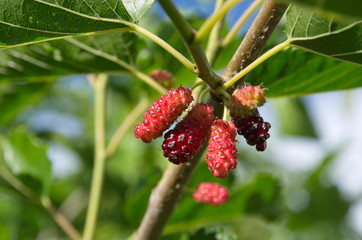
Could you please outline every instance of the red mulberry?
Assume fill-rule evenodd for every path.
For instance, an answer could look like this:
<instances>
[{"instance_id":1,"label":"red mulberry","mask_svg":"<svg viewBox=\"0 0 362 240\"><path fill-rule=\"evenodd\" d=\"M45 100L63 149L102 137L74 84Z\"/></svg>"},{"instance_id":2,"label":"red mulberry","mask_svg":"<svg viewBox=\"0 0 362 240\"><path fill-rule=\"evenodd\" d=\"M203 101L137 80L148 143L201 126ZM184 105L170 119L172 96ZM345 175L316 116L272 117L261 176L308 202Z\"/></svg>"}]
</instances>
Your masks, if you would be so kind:
<instances>
[{"instance_id":1,"label":"red mulberry","mask_svg":"<svg viewBox=\"0 0 362 240\"><path fill-rule=\"evenodd\" d=\"M213 108L208 104L196 104L193 108L185 117L185 118L176 125L174 129L172 129L165 134L165 139L162 145L163 152L164 156L168 158L171 163L178 164L183 163L192 159L193 156L198 152L205 142L208 136L213 116Z\"/></svg>"},{"instance_id":2,"label":"red mulberry","mask_svg":"<svg viewBox=\"0 0 362 240\"><path fill-rule=\"evenodd\" d=\"M208 150L206 154L206 161L210 170L215 177L223 178L227 176L230 171L236 167L237 163L237 151L235 146L235 142L236 130L234 123L230 121L226 121L218 119L214 121L211 127L211 134L210 134Z\"/></svg>"},{"instance_id":3,"label":"red mulberry","mask_svg":"<svg viewBox=\"0 0 362 240\"><path fill-rule=\"evenodd\" d=\"M163 132L171 126L171 125L181 114L189 105L193 100L190 89L180 87L178 88L169 90L166 94L152 104L149 109L145 112L142 124L136 125L134 129L134 134L136 138L140 138L144 142L149 143L154 139L162 135Z\"/></svg>"},{"instance_id":4,"label":"red mulberry","mask_svg":"<svg viewBox=\"0 0 362 240\"><path fill-rule=\"evenodd\" d=\"M228 199L228 189L220 185L213 183L206 182L204 183L199 184L196 190L193 194L193 199L197 202L214 205L216 206L225 203Z\"/></svg>"}]
</instances>

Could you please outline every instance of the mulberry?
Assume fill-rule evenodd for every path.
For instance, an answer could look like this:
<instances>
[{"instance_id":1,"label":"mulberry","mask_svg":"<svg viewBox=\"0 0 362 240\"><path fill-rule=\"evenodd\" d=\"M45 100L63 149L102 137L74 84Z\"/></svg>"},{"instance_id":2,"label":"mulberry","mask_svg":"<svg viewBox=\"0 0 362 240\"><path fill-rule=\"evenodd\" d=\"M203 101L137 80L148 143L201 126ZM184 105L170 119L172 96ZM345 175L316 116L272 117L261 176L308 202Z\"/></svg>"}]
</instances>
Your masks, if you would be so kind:
<instances>
[{"instance_id":1,"label":"mulberry","mask_svg":"<svg viewBox=\"0 0 362 240\"><path fill-rule=\"evenodd\" d=\"M223 178L227 176L230 171L236 167L237 163L237 152L235 144L236 130L234 123L230 121L226 121L218 119L214 121L211 127L211 134L210 134L208 150L206 154L206 160L208 167L215 177Z\"/></svg>"},{"instance_id":2,"label":"mulberry","mask_svg":"<svg viewBox=\"0 0 362 240\"><path fill-rule=\"evenodd\" d=\"M214 205L216 206L225 203L228 199L228 189L218 184L208 182L204 182L199 184L196 190L193 194L193 199L197 202Z\"/></svg>"},{"instance_id":3,"label":"mulberry","mask_svg":"<svg viewBox=\"0 0 362 240\"><path fill-rule=\"evenodd\" d=\"M134 134L136 138L140 138L144 142L149 143L154 139L162 135L163 132L171 126L171 125L181 114L189 105L193 100L192 94L190 89L181 87L169 90L166 94L152 104L149 109L145 112L142 123L135 126L134 130Z\"/></svg>"},{"instance_id":4,"label":"mulberry","mask_svg":"<svg viewBox=\"0 0 362 240\"><path fill-rule=\"evenodd\" d=\"M247 86L241 89L235 90L231 98L228 103L229 109L230 107L230 112L232 116L236 115L240 116L244 115L248 115L248 114L259 106L261 106L265 103L264 90L257 86Z\"/></svg>"},{"instance_id":5,"label":"mulberry","mask_svg":"<svg viewBox=\"0 0 362 240\"><path fill-rule=\"evenodd\" d=\"M164 156L168 158L171 163L178 164L183 163L190 160L200 149L203 145L207 139L212 121L213 115L213 108L208 104L205 103L201 104L196 104L190 112L186 115L184 119L177 124L174 129L172 129L166 133L164 137L165 139L162 145L163 152Z\"/></svg>"},{"instance_id":6,"label":"mulberry","mask_svg":"<svg viewBox=\"0 0 362 240\"><path fill-rule=\"evenodd\" d=\"M264 151L267 145L266 140L271 136L268 132L271 127L270 123L264 121L263 119L256 108L250 115L244 116L233 116L233 121L237 129L238 134L243 135L249 145L253 146L255 145L257 151Z\"/></svg>"}]
</instances>

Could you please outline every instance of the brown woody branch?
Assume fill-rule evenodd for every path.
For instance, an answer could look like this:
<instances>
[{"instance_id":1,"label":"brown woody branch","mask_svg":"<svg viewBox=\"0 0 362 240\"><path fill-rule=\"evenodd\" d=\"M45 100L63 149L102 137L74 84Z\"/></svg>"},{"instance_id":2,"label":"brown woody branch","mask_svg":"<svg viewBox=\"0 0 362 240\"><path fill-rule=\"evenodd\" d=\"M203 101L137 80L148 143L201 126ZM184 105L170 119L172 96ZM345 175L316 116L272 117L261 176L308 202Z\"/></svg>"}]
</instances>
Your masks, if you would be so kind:
<instances>
[{"instance_id":1,"label":"brown woody branch","mask_svg":"<svg viewBox=\"0 0 362 240\"><path fill-rule=\"evenodd\" d=\"M249 29L242 42L227 66L226 67L222 75L226 81L232 77L237 73L254 61L261 53L274 30L287 8L288 7L284 4L279 3L273 0L266 0L256 18L253 23ZM243 79L238 82L232 87L231 92L236 88L242 83Z\"/></svg>"}]
</instances>

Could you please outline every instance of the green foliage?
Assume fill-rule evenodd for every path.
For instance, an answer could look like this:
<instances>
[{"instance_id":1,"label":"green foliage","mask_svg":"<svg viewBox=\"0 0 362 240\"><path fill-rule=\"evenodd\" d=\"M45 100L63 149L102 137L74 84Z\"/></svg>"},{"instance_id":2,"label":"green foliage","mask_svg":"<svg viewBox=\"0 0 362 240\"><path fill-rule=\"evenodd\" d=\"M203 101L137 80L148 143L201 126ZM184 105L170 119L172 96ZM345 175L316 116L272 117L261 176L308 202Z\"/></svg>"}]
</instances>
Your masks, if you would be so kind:
<instances>
[{"instance_id":1,"label":"green foliage","mask_svg":"<svg viewBox=\"0 0 362 240\"><path fill-rule=\"evenodd\" d=\"M16 117L28 106L36 103L41 100L44 96L49 90L53 83L42 82L40 83L26 83L10 84L6 84L0 85L0 99L1 97L0 106L1 111L0 116L0 126L5 126L9 125L16 120Z\"/></svg>"},{"instance_id":2,"label":"green foliage","mask_svg":"<svg viewBox=\"0 0 362 240\"><path fill-rule=\"evenodd\" d=\"M340 23L333 21L333 17L327 18L322 18L312 11L305 10L291 5L287 12L287 22L285 30L293 46L301 48L327 56L354 63L362 64L362 42L357 40L362 38L362 21L356 21L344 23L345 22Z\"/></svg>"},{"instance_id":3,"label":"green foliage","mask_svg":"<svg viewBox=\"0 0 362 240\"><path fill-rule=\"evenodd\" d=\"M341 90L354 88L362 86L361 78L362 70L360 66L324 57L297 49L290 48L280 52L271 59L263 63L248 75L247 81L256 85L261 84L269 90L265 93L267 97L280 97L285 96L290 97L301 96L313 93Z\"/></svg>"},{"instance_id":4,"label":"green foliage","mask_svg":"<svg viewBox=\"0 0 362 240\"><path fill-rule=\"evenodd\" d=\"M52 178L51 168L51 164L47 157L46 150L46 146L27 133L24 128L19 128L11 131L6 138L2 136L1 143L3 157L7 165L13 174L19 177L26 185L30 185L33 190L43 195L47 195L48 193Z\"/></svg>"},{"instance_id":5,"label":"green foliage","mask_svg":"<svg viewBox=\"0 0 362 240\"><path fill-rule=\"evenodd\" d=\"M2 13L0 19L0 32L5 34L0 34L0 47L8 47L44 41L50 39L57 39L69 36L83 35L94 32L108 31L127 27L122 22L131 20L130 16L122 3L117 0L107 0L106 2L96 1L85 2L81 0L73 1L62 1L62 2L50 0L35 1L23 0L0 0L0 8Z\"/></svg>"},{"instance_id":6,"label":"green foliage","mask_svg":"<svg viewBox=\"0 0 362 240\"><path fill-rule=\"evenodd\" d=\"M351 18L356 17L361 18L362 16L362 8L359 2L358 1L350 0L343 1L335 0L324 1L318 0L284 0L293 3L298 4L299 6L312 8L320 11L324 13L335 14L339 14L344 17L348 17Z\"/></svg>"},{"instance_id":7,"label":"green foliage","mask_svg":"<svg viewBox=\"0 0 362 240\"><path fill-rule=\"evenodd\" d=\"M114 33L102 34L63 40L52 41L29 46L18 47L0 51L0 80L23 81L41 81L58 78L58 77L73 74L108 72L124 72L125 70L123 63L132 63L137 56L138 49L143 47L143 42L136 37L133 33L127 32L116 32Z\"/></svg>"}]
</instances>

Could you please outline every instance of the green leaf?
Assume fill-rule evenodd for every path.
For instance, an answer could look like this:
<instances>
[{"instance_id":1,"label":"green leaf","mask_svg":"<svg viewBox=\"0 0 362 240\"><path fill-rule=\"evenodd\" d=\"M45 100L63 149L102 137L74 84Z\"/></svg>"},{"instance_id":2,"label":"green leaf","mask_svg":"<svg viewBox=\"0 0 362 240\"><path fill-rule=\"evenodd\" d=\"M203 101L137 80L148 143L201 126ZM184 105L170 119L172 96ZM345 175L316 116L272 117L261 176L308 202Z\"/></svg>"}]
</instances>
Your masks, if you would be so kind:
<instances>
[{"instance_id":1,"label":"green leaf","mask_svg":"<svg viewBox=\"0 0 362 240\"><path fill-rule=\"evenodd\" d=\"M328 0L324 1L316 0L284 0L282 1L298 4L298 5L312 8L316 10L323 11L329 13L338 14L342 15L346 17L357 17L362 18L362 6L360 1L352 0L347 0L343 1L337 0Z\"/></svg>"},{"instance_id":2,"label":"green leaf","mask_svg":"<svg viewBox=\"0 0 362 240\"><path fill-rule=\"evenodd\" d=\"M133 21L137 22L141 17L153 4L155 0L122 0L124 6L128 12L131 17L132 17Z\"/></svg>"},{"instance_id":3,"label":"green leaf","mask_svg":"<svg viewBox=\"0 0 362 240\"><path fill-rule=\"evenodd\" d=\"M32 189L46 195L48 192L51 181L51 164L47 156L47 147L32 136L23 128L17 128L10 133L7 137L1 139L1 144L3 151L4 159L7 165L14 175L19 176L27 186L32 185L31 187L38 185L33 180L40 182L40 189Z\"/></svg>"},{"instance_id":4,"label":"green leaf","mask_svg":"<svg viewBox=\"0 0 362 240\"><path fill-rule=\"evenodd\" d=\"M143 43L133 33L125 32L119 32L115 33L111 33L95 35L84 37L40 43L28 46L18 47L0 51L0 80L23 81L37 81L45 79L55 79L61 76L67 75L87 73L112 72L120 72L125 70L120 64L120 62L133 62L137 52L136 48L138 43Z\"/></svg>"},{"instance_id":5,"label":"green leaf","mask_svg":"<svg viewBox=\"0 0 362 240\"><path fill-rule=\"evenodd\" d=\"M4 223L0 222L0 240L6 240L11 239L10 228L6 225Z\"/></svg>"},{"instance_id":6,"label":"green leaf","mask_svg":"<svg viewBox=\"0 0 362 240\"><path fill-rule=\"evenodd\" d=\"M20 112L25 108L30 105L35 103L41 99L50 88L52 85L52 83L44 82L46 83L24 83L6 84L0 85L0 110L1 108L0 117L0 126L7 125L14 121Z\"/></svg>"},{"instance_id":7,"label":"green leaf","mask_svg":"<svg viewBox=\"0 0 362 240\"><path fill-rule=\"evenodd\" d=\"M280 125L280 130L282 134L297 136L303 136L316 138L317 136L316 132L311 119L303 102L298 98L278 98L273 101L273 104L276 108Z\"/></svg>"},{"instance_id":8,"label":"green leaf","mask_svg":"<svg viewBox=\"0 0 362 240\"><path fill-rule=\"evenodd\" d=\"M333 58L358 64L362 64L362 20L348 23L338 23L333 21L333 16L328 19L318 16L315 12L293 6L291 6L287 12L287 22L285 30L293 46L300 48Z\"/></svg>"},{"instance_id":9,"label":"green leaf","mask_svg":"<svg viewBox=\"0 0 362 240\"><path fill-rule=\"evenodd\" d=\"M259 66L249 74L247 80L254 85L262 84L267 89L266 93L267 97L300 96L321 92L351 89L362 86L361 75L362 77L362 67L352 64L317 55L312 53L297 49L289 48L280 52Z\"/></svg>"},{"instance_id":10,"label":"green leaf","mask_svg":"<svg viewBox=\"0 0 362 240\"><path fill-rule=\"evenodd\" d=\"M81 0L66 1L48 0L0 0L0 48L10 47L15 46L71 36L82 35L98 32L107 31L125 28L127 23L132 20L123 4L120 0L89 0L85 1Z\"/></svg>"}]
</instances>

